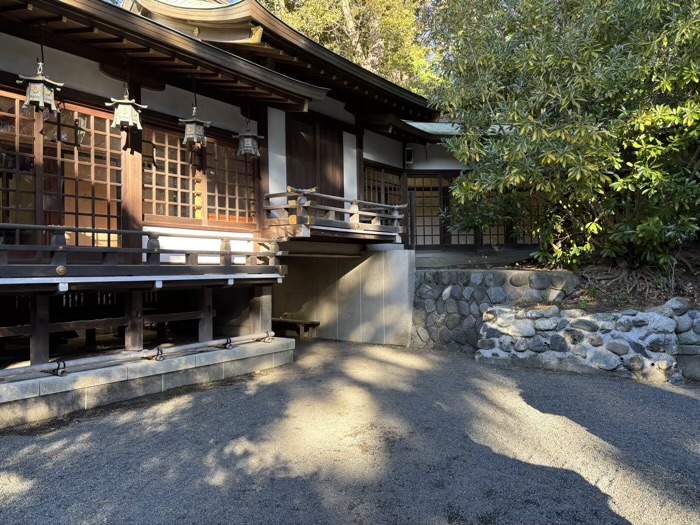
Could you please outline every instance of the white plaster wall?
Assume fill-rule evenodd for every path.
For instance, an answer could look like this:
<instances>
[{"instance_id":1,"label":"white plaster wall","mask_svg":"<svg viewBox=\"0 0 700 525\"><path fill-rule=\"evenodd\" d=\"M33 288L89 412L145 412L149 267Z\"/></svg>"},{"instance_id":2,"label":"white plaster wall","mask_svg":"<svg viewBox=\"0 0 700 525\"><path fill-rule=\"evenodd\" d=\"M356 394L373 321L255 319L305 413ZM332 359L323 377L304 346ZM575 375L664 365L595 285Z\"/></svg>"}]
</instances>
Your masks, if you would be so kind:
<instances>
[{"instance_id":1,"label":"white plaster wall","mask_svg":"<svg viewBox=\"0 0 700 525\"><path fill-rule=\"evenodd\" d=\"M403 168L404 155L402 143L371 131L366 130L364 134L363 149L363 155L364 159L388 165L399 168Z\"/></svg>"},{"instance_id":2,"label":"white plaster wall","mask_svg":"<svg viewBox=\"0 0 700 525\"><path fill-rule=\"evenodd\" d=\"M44 73L53 81L65 83L65 86L96 95L103 96L107 100L111 97L122 97L124 89L122 82L115 80L101 72L97 63L59 51L44 47L45 62ZM7 51L0 54L0 69L12 73L21 74L25 76L35 75L37 70L36 57L40 56L40 50L39 45L32 42L4 34L0 34L0 49ZM57 99L60 100L60 91Z\"/></svg>"},{"instance_id":3,"label":"white plaster wall","mask_svg":"<svg viewBox=\"0 0 700 525\"><path fill-rule=\"evenodd\" d=\"M319 338L358 342L407 346L410 342L415 274L415 251L399 249L367 252L360 258L301 258L288 260L288 273L283 283L273 288L273 317L279 317L286 312L288 317L320 321L317 332Z\"/></svg>"},{"instance_id":4,"label":"white plaster wall","mask_svg":"<svg viewBox=\"0 0 700 525\"><path fill-rule=\"evenodd\" d=\"M221 239L231 239L231 251L254 251L253 243L244 239L253 238L253 233L244 233L196 230L187 229L144 226L143 231L173 235L159 237L160 248L164 250L188 250L217 251L221 249ZM161 256L161 263L185 264L185 255L171 254L165 254ZM219 256L212 256L200 255L198 259L200 264L219 264ZM232 260L237 264L242 264L246 261L243 256ZM144 235L143 240L143 247L146 248L148 240ZM188 237L192 234L196 237Z\"/></svg>"},{"instance_id":5,"label":"white plaster wall","mask_svg":"<svg viewBox=\"0 0 700 525\"><path fill-rule=\"evenodd\" d=\"M409 144L406 146L413 149L414 164L407 165L407 169L424 170L458 170L465 169L466 165L462 164L453 157L442 144L430 144L426 145L418 144Z\"/></svg>"},{"instance_id":6,"label":"white plaster wall","mask_svg":"<svg viewBox=\"0 0 700 525\"><path fill-rule=\"evenodd\" d=\"M343 132L343 160L344 182L344 197L348 199L358 199L357 162L357 142L356 135L347 132ZM346 202L346 206L351 205Z\"/></svg>"},{"instance_id":7,"label":"white plaster wall","mask_svg":"<svg viewBox=\"0 0 700 525\"><path fill-rule=\"evenodd\" d=\"M314 101L309 104L309 110L353 125L355 124L355 119L354 115L345 109L344 103L330 98L326 98L320 101Z\"/></svg>"},{"instance_id":8,"label":"white plaster wall","mask_svg":"<svg viewBox=\"0 0 700 525\"><path fill-rule=\"evenodd\" d=\"M151 90L146 88L142 89L142 103L148 105L148 109L174 116L183 117L191 116L192 111L193 93L171 86L166 86L164 91ZM234 132L243 132L246 128L246 122L239 107L223 102L198 95L198 117L207 121L211 121L211 125ZM250 121L250 128L252 132L257 133L257 125L255 121Z\"/></svg>"}]
</instances>

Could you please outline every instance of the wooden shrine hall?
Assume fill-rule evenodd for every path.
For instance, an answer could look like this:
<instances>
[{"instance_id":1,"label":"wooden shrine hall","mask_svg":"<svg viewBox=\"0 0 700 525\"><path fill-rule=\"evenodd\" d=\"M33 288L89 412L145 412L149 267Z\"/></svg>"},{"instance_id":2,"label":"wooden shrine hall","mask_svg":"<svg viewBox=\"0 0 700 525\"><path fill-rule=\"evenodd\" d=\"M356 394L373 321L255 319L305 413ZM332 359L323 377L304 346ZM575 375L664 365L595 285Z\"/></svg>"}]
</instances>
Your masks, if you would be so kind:
<instances>
[{"instance_id":1,"label":"wooden shrine hall","mask_svg":"<svg viewBox=\"0 0 700 525\"><path fill-rule=\"evenodd\" d=\"M424 132L406 125L403 119L434 121L438 118L424 99L367 72L294 33L255 2L224 3L201 0L141 0L119 7L100 0L0 0L0 312L0 360L7 365L29 361L33 365L48 363L67 341L79 339L81 352L97 352L105 334L128 351L137 351L174 333L200 342L270 331L272 287L282 282L294 257L325 256L357 257L370 243L403 246L406 227L406 197L388 183L373 194L364 191L368 151L383 149L385 139L401 144L426 139Z\"/></svg>"}]
</instances>

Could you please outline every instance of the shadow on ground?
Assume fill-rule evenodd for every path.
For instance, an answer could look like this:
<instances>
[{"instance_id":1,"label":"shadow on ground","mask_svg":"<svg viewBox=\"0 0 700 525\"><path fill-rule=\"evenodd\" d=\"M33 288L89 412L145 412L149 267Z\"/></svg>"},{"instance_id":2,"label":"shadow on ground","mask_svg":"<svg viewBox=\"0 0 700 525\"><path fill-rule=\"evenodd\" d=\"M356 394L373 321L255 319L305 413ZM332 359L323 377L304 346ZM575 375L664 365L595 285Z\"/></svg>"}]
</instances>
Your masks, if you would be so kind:
<instances>
[{"instance_id":1,"label":"shadow on ground","mask_svg":"<svg viewBox=\"0 0 700 525\"><path fill-rule=\"evenodd\" d=\"M20 429L0 434L0 513L3 523L168 523L360 523L499 524L525 525L620 524L688 525L700 523L700 392L692 389L662 389L604 378L494 369L477 365L466 355L318 341L298 347L295 364L236 382L176 392L101 410L57 424Z\"/></svg>"}]
</instances>

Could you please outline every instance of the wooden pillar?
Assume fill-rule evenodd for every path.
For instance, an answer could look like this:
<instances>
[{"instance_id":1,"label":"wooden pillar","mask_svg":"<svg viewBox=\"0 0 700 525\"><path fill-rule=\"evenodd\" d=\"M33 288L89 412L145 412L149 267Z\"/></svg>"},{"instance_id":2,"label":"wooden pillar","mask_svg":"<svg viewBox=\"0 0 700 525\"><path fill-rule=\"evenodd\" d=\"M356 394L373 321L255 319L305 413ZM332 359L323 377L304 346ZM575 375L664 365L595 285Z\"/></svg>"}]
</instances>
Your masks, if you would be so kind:
<instances>
[{"instance_id":1,"label":"wooden pillar","mask_svg":"<svg viewBox=\"0 0 700 525\"><path fill-rule=\"evenodd\" d=\"M142 132L132 128L129 132L122 132L122 223L121 228L127 230L141 231L143 226L143 174L142 145ZM129 248L142 248L142 238L135 235L125 235L123 239L123 246ZM129 87L130 95L137 103L141 103L141 93L140 86L132 83ZM141 262L141 254L134 254L130 256L130 262L137 264Z\"/></svg>"},{"instance_id":2,"label":"wooden pillar","mask_svg":"<svg viewBox=\"0 0 700 525\"><path fill-rule=\"evenodd\" d=\"M168 340L166 323L164 322L158 322L156 326L157 333L157 337L158 341L164 341Z\"/></svg>"},{"instance_id":3,"label":"wooden pillar","mask_svg":"<svg viewBox=\"0 0 700 525\"><path fill-rule=\"evenodd\" d=\"M127 351L138 351L143 350L143 333L144 329L143 322L143 291L132 291L126 293L125 310L125 315L128 319L125 335L125 347Z\"/></svg>"},{"instance_id":4,"label":"wooden pillar","mask_svg":"<svg viewBox=\"0 0 700 525\"><path fill-rule=\"evenodd\" d=\"M213 293L211 288L206 287L199 290L199 305L202 317L199 321L199 329L198 342L207 342L213 340L213 319L214 315L213 310Z\"/></svg>"},{"instance_id":5,"label":"wooden pillar","mask_svg":"<svg viewBox=\"0 0 700 525\"><path fill-rule=\"evenodd\" d=\"M365 175L364 168L364 130L360 125L356 129L356 149L357 155L356 159L357 167L357 195L359 199L366 199L367 196L364 193L364 179Z\"/></svg>"},{"instance_id":6,"label":"wooden pillar","mask_svg":"<svg viewBox=\"0 0 700 525\"><path fill-rule=\"evenodd\" d=\"M250 324L252 333L259 333L271 330L272 304L272 286L253 286L252 295L249 305Z\"/></svg>"},{"instance_id":7,"label":"wooden pillar","mask_svg":"<svg viewBox=\"0 0 700 525\"><path fill-rule=\"evenodd\" d=\"M32 296L30 314L30 321L32 332L30 339L30 365L44 364L49 362L49 358L50 346L49 342L50 338L49 329L49 295L36 294Z\"/></svg>"},{"instance_id":8,"label":"wooden pillar","mask_svg":"<svg viewBox=\"0 0 700 525\"><path fill-rule=\"evenodd\" d=\"M255 116L257 124L258 134L266 138L259 140L259 148L260 156L258 160L258 177L255 185L256 207L256 221L259 233L265 231L265 224L264 195L269 192L269 180L270 176L269 169L269 157L268 138L269 134L268 127L268 110L267 106L262 106ZM267 231L261 236L268 236Z\"/></svg>"},{"instance_id":9,"label":"wooden pillar","mask_svg":"<svg viewBox=\"0 0 700 525\"><path fill-rule=\"evenodd\" d=\"M35 184L34 193L34 209L35 213L34 224L41 225L45 224L44 217L44 160L43 156L44 146L44 137L43 133L44 123L44 115L42 111L34 111L32 107L34 119L33 141L34 139L34 180ZM45 239L42 238L44 232L37 231L31 233L32 242L38 244L44 244ZM45 262L50 254L39 252L34 252L33 256L35 260L39 260Z\"/></svg>"},{"instance_id":10,"label":"wooden pillar","mask_svg":"<svg viewBox=\"0 0 700 525\"><path fill-rule=\"evenodd\" d=\"M96 339L96 329L92 328L88 328L90 329L86 329L86 335L85 346L87 350L96 350L97 346Z\"/></svg>"}]
</instances>

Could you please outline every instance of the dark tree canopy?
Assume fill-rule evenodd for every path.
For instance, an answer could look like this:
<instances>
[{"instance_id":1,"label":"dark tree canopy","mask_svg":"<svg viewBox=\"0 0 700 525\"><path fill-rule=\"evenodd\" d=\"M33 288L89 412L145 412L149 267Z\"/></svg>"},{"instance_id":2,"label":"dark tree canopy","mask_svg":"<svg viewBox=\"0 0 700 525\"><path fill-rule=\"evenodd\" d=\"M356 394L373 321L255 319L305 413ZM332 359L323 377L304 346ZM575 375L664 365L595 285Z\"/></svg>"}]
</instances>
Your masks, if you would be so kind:
<instances>
[{"instance_id":1,"label":"dark tree canopy","mask_svg":"<svg viewBox=\"0 0 700 525\"><path fill-rule=\"evenodd\" d=\"M423 26L421 16L426 0L260 0L264 6L298 31L334 52L387 79L409 89L421 90L429 76L428 53L423 36Z\"/></svg>"},{"instance_id":2,"label":"dark tree canopy","mask_svg":"<svg viewBox=\"0 0 700 525\"><path fill-rule=\"evenodd\" d=\"M682 242L698 231L700 147L700 5L698 0L675 2L664 0L436 0L431 10L431 34L441 58L437 67L441 79L434 101L445 114L463 123L463 135L447 142L451 152L470 167L452 188L460 204L450 212L454 228L471 228L508 218L518 224L536 208L540 218L525 226L541 237L541 261L576 264L593 255L657 265L672 264Z\"/></svg>"}]
</instances>

